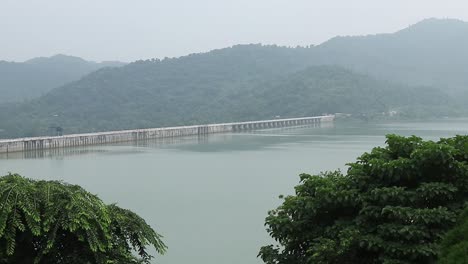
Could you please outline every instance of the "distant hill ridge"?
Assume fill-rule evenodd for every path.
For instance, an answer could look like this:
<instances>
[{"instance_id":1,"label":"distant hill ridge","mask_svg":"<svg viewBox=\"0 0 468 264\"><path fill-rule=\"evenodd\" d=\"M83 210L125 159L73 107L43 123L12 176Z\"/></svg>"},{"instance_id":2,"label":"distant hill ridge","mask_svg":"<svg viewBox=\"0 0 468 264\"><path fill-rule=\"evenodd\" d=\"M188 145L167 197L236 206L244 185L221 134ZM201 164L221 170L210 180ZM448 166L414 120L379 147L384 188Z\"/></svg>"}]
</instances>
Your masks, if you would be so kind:
<instances>
[{"instance_id":1,"label":"distant hill ridge","mask_svg":"<svg viewBox=\"0 0 468 264\"><path fill-rule=\"evenodd\" d=\"M117 62L104 62L98 63L85 60L81 58L60 54L49 57L40 57L31 59L24 62L12 62L0 61L0 103L9 102L16 102L25 100L35 98L48 92L54 88L58 87L70 82L79 80L82 77L92 72L104 67L119 67L125 65L125 63Z\"/></svg>"},{"instance_id":2,"label":"distant hill ridge","mask_svg":"<svg viewBox=\"0 0 468 264\"><path fill-rule=\"evenodd\" d=\"M366 73L381 79L390 80L410 85L420 85L438 87L452 93L466 91L468 80L468 23L459 20L449 19L426 19L407 28L391 34L382 34L352 37L336 37L320 45L313 51L316 64L338 64L360 72Z\"/></svg>"},{"instance_id":3,"label":"distant hill ridge","mask_svg":"<svg viewBox=\"0 0 468 264\"><path fill-rule=\"evenodd\" d=\"M88 61L84 59L79 57L61 54L57 54L49 57L38 57L27 60L23 63L45 66L43 65L54 65L54 66L67 64L70 65L79 65L77 64L88 65L90 64L99 65L102 67L119 67L124 65L128 63L116 61L104 61L99 63L92 61Z\"/></svg>"}]
</instances>

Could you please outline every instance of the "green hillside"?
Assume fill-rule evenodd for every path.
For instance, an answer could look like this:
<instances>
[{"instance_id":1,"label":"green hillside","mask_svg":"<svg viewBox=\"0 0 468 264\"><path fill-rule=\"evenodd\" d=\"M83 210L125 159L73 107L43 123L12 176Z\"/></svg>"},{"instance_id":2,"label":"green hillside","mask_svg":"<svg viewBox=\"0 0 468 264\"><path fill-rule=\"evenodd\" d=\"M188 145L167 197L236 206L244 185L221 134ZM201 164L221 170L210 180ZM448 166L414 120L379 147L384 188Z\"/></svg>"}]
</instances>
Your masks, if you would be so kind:
<instances>
[{"instance_id":1,"label":"green hillside","mask_svg":"<svg viewBox=\"0 0 468 264\"><path fill-rule=\"evenodd\" d=\"M54 88L58 87L70 82L78 80L87 74L104 67L115 67L125 65L119 62L105 62L99 63L87 61L77 57L62 55L56 55L51 57L44 57L36 58L23 62L12 62L0 61L0 103L9 102L19 102L30 99L35 98L48 92Z\"/></svg>"},{"instance_id":2,"label":"green hillside","mask_svg":"<svg viewBox=\"0 0 468 264\"><path fill-rule=\"evenodd\" d=\"M468 23L456 20L428 19L396 33L357 37L337 37L318 46L292 48L260 45L241 45L177 58L142 60L117 68L104 68L91 73L79 80L54 89L43 96L27 102L0 105L0 137L12 137L46 135L50 126L61 126L68 133L235 121L269 118L277 116L290 117L342 112L367 117L394 110L406 117L420 117L447 116L462 113L468 99Z\"/></svg>"},{"instance_id":3,"label":"green hillside","mask_svg":"<svg viewBox=\"0 0 468 264\"><path fill-rule=\"evenodd\" d=\"M396 81L403 84L414 85L433 86L455 94L467 94L468 88L468 23L459 20L449 19L426 19L416 24L392 34L383 34L364 36L336 37L316 47L313 51L314 63L337 64L382 79Z\"/></svg>"},{"instance_id":4,"label":"green hillside","mask_svg":"<svg viewBox=\"0 0 468 264\"><path fill-rule=\"evenodd\" d=\"M77 82L53 91L46 96L33 101L27 105L21 104L8 108L0 118L1 123L5 125L3 133L4 137L45 135L50 126L61 126L68 133L168 126L261 119L269 119L279 115L283 117L311 116L326 113L344 112L359 115L366 115L404 109L409 106L420 109L428 102L433 106L444 106L450 99L438 90L425 89L426 93L421 93L419 88L412 88L380 81L334 66L316 66L281 77L261 78L260 74L249 75L244 73L249 78L240 78L230 70L219 68L215 75L209 70L200 73L199 67L189 67L196 70L197 74L188 70L182 74L183 70L170 67L164 70L175 73L164 75L154 74L154 68L159 68L165 62L140 62L118 69L103 69L88 76ZM253 62L249 61L245 67L238 68L245 71Z\"/></svg>"}]
</instances>

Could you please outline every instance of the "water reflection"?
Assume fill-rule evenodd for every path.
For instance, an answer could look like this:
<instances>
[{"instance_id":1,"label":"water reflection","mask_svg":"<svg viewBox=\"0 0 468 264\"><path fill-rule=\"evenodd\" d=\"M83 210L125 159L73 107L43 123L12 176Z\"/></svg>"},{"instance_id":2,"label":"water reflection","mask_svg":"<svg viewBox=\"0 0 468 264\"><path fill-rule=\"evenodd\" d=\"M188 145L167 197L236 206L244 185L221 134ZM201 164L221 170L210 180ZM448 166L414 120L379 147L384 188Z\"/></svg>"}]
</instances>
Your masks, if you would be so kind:
<instances>
[{"instance_id":1,"label":"water reflection","mask_svg":"<svg viewBox=\"0 0 468 264\"><path fill-rule=\"evenodd\" d=\"M4 153L0 153L0 159L31 159L52 158L58 158L68 156L74 156L87 154L94 153L102 153L106 150L89 147L75 147L73 148L60 148L43 150L39 150L20 152Z\"/></svg>"}]
</instances>

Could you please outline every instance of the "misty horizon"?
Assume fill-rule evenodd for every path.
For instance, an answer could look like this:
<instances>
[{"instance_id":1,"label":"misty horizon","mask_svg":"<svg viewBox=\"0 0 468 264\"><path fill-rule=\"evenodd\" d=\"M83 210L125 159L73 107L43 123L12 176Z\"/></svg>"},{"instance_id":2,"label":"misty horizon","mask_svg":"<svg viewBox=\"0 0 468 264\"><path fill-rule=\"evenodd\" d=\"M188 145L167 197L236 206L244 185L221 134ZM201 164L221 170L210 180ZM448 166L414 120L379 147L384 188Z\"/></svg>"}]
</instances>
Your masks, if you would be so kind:
<instances>
[{"instance_id":1,"label":"misty horizon","mask_svg":"<svg viewBox=\"0 0 468 264\"><path fill-rule=\"evenodd\" d=\"M100 63L113 62L130 63L141 60L155 59L159 59L161 60L166 59L179 58L195 54L200 54L207 53L212 51L235 47L235 46L250 45L273 46L288 48L295 48L299 47L304 48L319 46L335 38L346 37L362 37L382 35L388 35L393 34L406 29L423 22L428 21L434 20L443 21L456 21L464 23L467 23L467 21L461 19L455 18L446 18L428 17L430 18L425 18L415 23L391 32L364 33L359 35L337 35L316 44L300 45L282 45L274 43L239 43L228 46L214 48L209 50L199 51L169 57L169 56L156 57L140 58L130 61L124 61L115 59L101 60L94 60L79 56L75 54L57 53L49 55L40 55L33 57L20 61L7 61L10 62L25 63L37 59L48 59L60 57L65 57L83 60L90 62ZM1 58L0 57L0 61L6 61Z\"/></svg>"},{"instance_id":2,"label":"misty horizon","mask_svg":"<svg viewBox=\"0 0 468 264\"><path fill-rule=\"evenodd\" d=\"M413 1L409 3L401 0L390 3L377 3L367 0L345 3L338 1L308 1L298 0L291 4L281 1L238 1L234 3L221 3L211 0L205 0L195 3L184 1L176 1L169 3L158 1L143 1L136 4L123 1L81 1L77 3L66 3L56 0L50 0L47 5L40 3L23 3L15 1L7 1L0 4L0 24L7 25L1 29L5 41L0 46L0 60L20 62L37 57L48 57L57 54L63 54L80 57L90 61L116 61L130 62L143 59L160 58L173 58L195 53L201 53L240 44L260 43L264 45L275 45L288 47L318 45L336 36L360 36L395 32L428 18L453 19L468 21L468 14L462 10L466 3L459 1Z\"/></svg>"}]
</instances>

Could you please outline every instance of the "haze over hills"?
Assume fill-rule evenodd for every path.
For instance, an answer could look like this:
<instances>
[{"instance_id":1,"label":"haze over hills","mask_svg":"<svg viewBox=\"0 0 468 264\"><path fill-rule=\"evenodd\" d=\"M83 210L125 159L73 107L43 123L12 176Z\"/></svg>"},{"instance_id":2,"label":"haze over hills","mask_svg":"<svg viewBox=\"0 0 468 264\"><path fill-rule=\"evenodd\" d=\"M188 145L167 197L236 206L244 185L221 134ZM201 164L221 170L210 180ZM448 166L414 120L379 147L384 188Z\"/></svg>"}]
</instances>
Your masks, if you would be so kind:
<instances>
[{"instance_id":1,"label":"haze over hills","mask_svg":"<svg viewBox=\"0 0 468 264\"><path fill-rule=\"evenodd\" d=\"M82 77L92 72L104 67L117 67L122 66L126 63L116 62L106 62L98 63L85 60L81 58L59 54L51 57L41 57L28 60L24 62L12 62L0 61L0 103L7 102L16 102L25 100L35 98L48 92L54 88L58 87L70 82L78 80Z\"/></svg>"},{"instance_id":2,"label":"haze over hills","mask_svg":"<svg viewBox=\"0 0 468 264\"><path fill-rule=\"evenodd\" d=\"M62 126L67 133L152 127L271 118L277 115L285 116L302 116L326 113L344 112L359 115L371 115L392 110L396 110L405 116L442 116L456 114L460 110L458 105L468 93L468 23L456 20L428 19L396 33L356 37L337 37L318 46L303 48L292 48L256 45L242 45L171 59L138 61L119 68L105 68L92 73L79 80L54 89L45 95L30 102L2 107L0 114L0 123L5 131L0 133L0 137L34 136L46 134L49 126Z\"/></svg>"},{"instance_id":3,"label":"haze over hills","mask_svg":"<svg viewBox=\"0 0 468 264\"><path fill-rule=\"evenodd\" d=\"M452 19L426 19L416 24L392 34L382 34L366 36L348 37L336 37L318 46L313 51L316 64L338 64L360 72L369 74L378 78L397 81L404 84L430 86L438 87L452 93L466 92L468 88L468 22Z\"/></svg>"}]
</instances>

